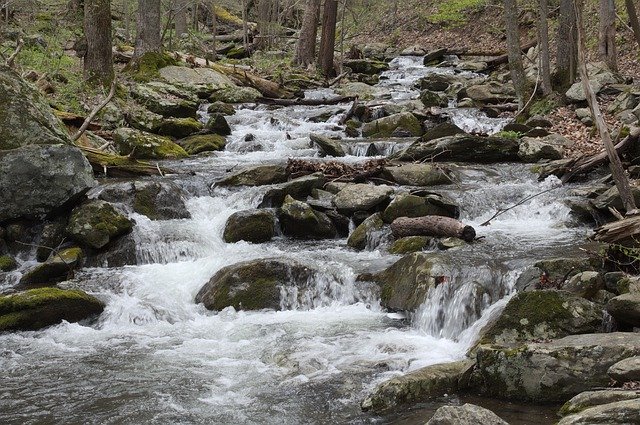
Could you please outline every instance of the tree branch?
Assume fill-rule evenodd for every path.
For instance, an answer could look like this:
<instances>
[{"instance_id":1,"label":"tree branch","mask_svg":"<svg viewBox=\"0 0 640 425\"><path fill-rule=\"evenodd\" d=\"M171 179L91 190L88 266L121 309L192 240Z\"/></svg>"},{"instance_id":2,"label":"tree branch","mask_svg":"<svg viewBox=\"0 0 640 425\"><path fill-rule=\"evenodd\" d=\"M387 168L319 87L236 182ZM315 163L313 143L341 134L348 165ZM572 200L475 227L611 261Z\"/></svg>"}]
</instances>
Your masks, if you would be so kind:
<instances>
[{"instance_id":1,"label":"tree branch","mask_svg":"<svg viewBox=\"0 0 640 425\"><path fill-rule=\"evenodd\" d=\"M99 112L101 110L109 103L115 94L116 88L117 83L115 77L111 85L109 93L102 103L95 107L87 117L81 126L75 134L71 137L72 143L79 139L89 126L91 122Z\"/></svg>"}]
</instances>

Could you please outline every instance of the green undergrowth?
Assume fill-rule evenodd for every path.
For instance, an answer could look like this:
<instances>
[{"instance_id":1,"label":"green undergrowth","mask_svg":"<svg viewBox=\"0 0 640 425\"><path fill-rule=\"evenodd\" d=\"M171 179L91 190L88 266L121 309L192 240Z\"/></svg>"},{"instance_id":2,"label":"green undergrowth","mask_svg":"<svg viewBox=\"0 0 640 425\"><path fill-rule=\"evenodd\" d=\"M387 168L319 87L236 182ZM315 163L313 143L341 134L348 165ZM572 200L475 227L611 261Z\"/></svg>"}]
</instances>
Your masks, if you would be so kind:
<instances>
[{"instance_id":1,"label":"green undergrowth","mask_svg":"<svg viewBox=\"0 0 640 425\"><path fill-rule=\"evenodd\" d=\"M435 14L431 14L428 18L429 21L436 24L442 24L448 26L456 26L464 24L467 20L467 12L484 7L488 1L484 0L450 0L441 2L437 7L437 11Z\"/></svg>"}]
</instances>

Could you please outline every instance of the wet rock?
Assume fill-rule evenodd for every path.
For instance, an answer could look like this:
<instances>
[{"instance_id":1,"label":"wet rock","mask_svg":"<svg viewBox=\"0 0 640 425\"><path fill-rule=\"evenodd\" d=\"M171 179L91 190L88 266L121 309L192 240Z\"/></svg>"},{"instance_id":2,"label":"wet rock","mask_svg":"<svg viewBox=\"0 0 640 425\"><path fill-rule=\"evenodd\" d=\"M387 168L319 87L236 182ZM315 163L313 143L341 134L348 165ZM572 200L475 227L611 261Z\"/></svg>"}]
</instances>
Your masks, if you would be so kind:
<instances>
[{"instance_id":1,"label":"wet rock","mask_svg":"<svg viewBox=\"0 0 640 425\"><path fill-rule=\"evenodd\" d=\"M557 134L551 134L544 137L523 137L520 144L518 154L521 159L526 162L536 162L542 159L558 160L564 157L565 149L571 145L571 142L562 136Z\"/></svg>"},{"instance_id":2,"label":"wet rock","mask_svg":"<svg viewBox=\"0 0 640 425\"><path fill-rule=\"evenodd\" d=\"M561 416L566 416L580 412L588 408L620 401L636 399L640 398L640 392L633 390L609 389L602 389L604 390L592 391L585 391L573 397L563 405L558 413Z\"/></svg>"},{"instance_id":3,"label":"wet rock","mask_svg":"<svg viewBox=\"0 0 640 425\"><path fill-rule=\"evenodd\" d=\"M187 196L186 192L177 185L170 181L164 180L162 181L139 181L120 183L108 183L98 187L88 193L88 197L102 200L108 202L126 205L132 211L146 216L152 220L161 220L182 219L191 217L185 203Z\"/></svg>"},{"instance_id":4,"label":"wet rock","mask_svg":"<svg viewBox=\"0 0 640 425\"><path fill-rule=\"evenodd\" d=\"M599 290L604 289L604 278L600 273L593 271L586 271L577 274L569 279L569 281L562 285L562 289L575 294L580 297L590 299L594 297Z\"/></svg>"},{"instance_id":5,"label":"wet rock","mask_svg":"<svg viewBox=\"0 0 640 425\"><path fill-rule=\"evenodd\" d=\"M424 142L449 136L453 136L459 134L465 134L464 130L452 123L444 122L445 123L440 123L430 128L426 129L422 137L422 141Z\"/></svg>"},{"instance_id":6,"label":"wet rock","mask_svg":"<svg viewBox=\"0 0 640 425\"><path fill-rule=\"evenodd\" d=\"M152 112L166 117L187 118L195 118L198 107L198 101L196 96L178 88L172 85L160 82L149 82L151 83L138 84L132 87L130 92L133 98L146 108Z\"/></svg>"},{"instance_id":7,"label":"wet rock","mask_svg":"<svg viewBox=\"0 0 640 425\"><path fill-rule=\"evenodd\" d=\"M314 189L318 189L323 187L325 180L323 173L315 173L310 175L290 180L290 181L276 185L265 193L261 202L258 208L281 206L286 196L288 195L295 199L301 200L305 199L311 194Z\"/></svg>"},{"instance_id":8,"label":"wet rock","mask_svg":"<svg viewBox=\"0 0 640 425\"><path fill-rule=\"evenodd\" d=\"M0 222L20 217L37 218L72 205L88 190L96 184L93 175L93 171L89 163L80 150L74 146L64 145L50 145L46 146L26 145L26 146L7 151L0 151L0 218Z\"/></svg>"},{"instance_id":9,"label":"wet rock","mask_svg":"<svg viewBox=\"0 0 640 425\"><path fill-rule=\"evenodd\" d=\"M388 116L369 122L362 126L362 135L366 137L391 137L399 131L404 131L410 136L418 136L422 135L422 127L416 116L409 112L401 112L401 113Z\"/></svg>"},{"instance_id":10,"label":"wet rock","mask_svg":"<svg viewBox=\"0 0 640 425\"><path fill-rule=\"evenodd\" d=\"M378 186L366 184L349 184L339 191L334 199L334 203L339 212L347 214L353 213L357 211L368 211L377 206L388 201L394 190L387 186Z\"/></svg>"},{"instance_id":11,"label":"wet rock","mask_svg":"<svg viewBox=\"0 0 640 425\"><path fill-rule=\"evenodd\" d=\"M216 113L211 115L204 128L209 132L216 134L223 135L221 136L226 136L231 134L231 129L224 116L220 113Z\"/></svg>"},{"instance_id":12,"label":"wet rock","mask_svg":"<svg viewBox=\"0 0 640 425\"><path fill-rule=\"evenodd\" d=\"M12 271L18 268L18 264L15 259L15 258L8 254L5 254L0 256L0 272L7 272Z\"/></svg>"},{"instance_id":13,"label":"wet rock","mask_svg":"<svg viewBox=\"0 0 640 425\"><path fill-rule=\"evenodd\" d=\"M471 404L467 403L461 406L444 406L439 408L434 415L425 425L476 425L480 424L485 425L507 425L509 424L491 411L487 409Z\"/></svg>"},{"instance_id":14,"label":"wet rock","mask_svg":"<svg viewBox=\"0 0 640 425\"><path fill-rule=\"evenodd\" d=\"M421 251L430 246L435 245L435 241L434 238L427 236L410 236L408 237L400 238L393 242L393 243L389 249L389 253L399 255Z\"/></svg>"},{"instance_id":15,"label":"wet rock","mask_svg":"<svg viewBox=\"0 0 640 425\"><path fill-rule=\"evenodd\" d=\"M430 51L424 56L423 61L423 65L427 66L436 64L442 61L444 57L447 53L447 48L442 48L440 49L435 49Z\"/></svg>"},{"instance_id":16,"label":"wet rock","mask_svg":"<svg viewBox=\"0 0 640 425\"><path fill-rule=\"evenodd\" d=\"M361 406L364 411L384 412L403 404L425 402L447 394L454 394L467 387L468 378L474 365L474 361L465 360L456 362L431 365L392 379L381 384L362 402Z\"/></svg>"},{"instance_id":17,"label":"wet rock","mask_svg":"<svg viewBox=\"0 0 640 425\"><path fill-rule=\"evenodd\" d=\"M370 75L376 75L388 70L390 66L385 62L367 59L348 59L350 60L345 60L343 65L351 69L354 73Z\"/></svg>"},{"instance_id":18,"label":"wet rock","mask_svg":"<svg viewBox=\"0 0 640 425\"><path fill-rule=\"evenodd\" d=\"M0 150L7 150L29 145L43 145L70 144L66 130L63 124L53 113L46 98L32 85L23 80L18 73L3 63L0 67L0 112Z\"/></svg>"},{"instance_id":19,"label":"wet rock","mask_svg":"<svg viewBox=\"0 0 640 425\"><path fill-rule=\"evenodd\" d=\"M62 281L66 279L70 272L80 265L83 258L83 251L79 248L75 247L65 249L52 253L46 262L38 264L25 272L19 282L20 286L44 285Z\"/></svg>"},{"instance_id":20,"label":"wet rock","mask_svg":"<svg viewBox=\"0 0 640 425\"><path fill-rule=\"evenodd\" d=\"M384 225L380 213L375 213L366 219L352 232L347 241L348 246L358 250L363 250L366 248L372 232L382 229Z\"/></svg>"},{"instance_id":21,"label":"wet rock","mask_svg":"<svg viewBox=\"0 0 640 425\"><path fill-rule=\"evenodd\" d=\"M616 186L613 186L593 200L593 204L597 209L604 210L608 210L609 207L614 208L621 212L625 211L624 205L622 201L618 190ZM630 188L636 204L640 204L640 182L636 180L630 182Z\"/></svg>"},{"instance_id":22,"label":"wet rock","mask_svg":"<svg viewBox=\"0 0 640 425\"><path fill-rule=\"evenodd\" d=\"M73 210L67 226L66 231L73 239L80 243L95 249L99 249L105 246L111 241L119 236L131 231L133 224L128 218L116 211L112 205L106 202L99 200L94 200L83 204Z\"/></svg>"},{"instance_id":23,"label":"wet rock","mask_svg":"<svg viewBox=\"0 0 640 425\"><path fill-rule=\"evenodd\" d=\"M605 373L611 365L624 358L640 354L640 333L609 333L573 335L549 342L535 343L527 343L519 346L479 345L477 352L477 374L482 383L482 392L486 395L498 398L547 403L563 401L581 392L608 385L609 378Z\"/></svg>"},{"instance_id":24,"label":"wet rock","mask_svg":"<svg viewBox=\"0 0 640 425\"><path fill-rule=\"evenodd\" d=\"M390 159L406 161L418 161L428 159L436 161L451 161L488 163L495 162L510 162L518 160L519 141L512 139L506 139L495 137L487 137L471 135L457 135L431 140L426 142L418 141L401 151L392 155Z\"/></svg>"},{"instance_id":25,"label":"wet rock","mask_svg":"<svg viewBox=\"0 0 640 425\"><path fill-rule=\"evenodd\" d=\"M628 293L612 298L607 304L607 310L617 321L627 325L636 327L640 326L640 293Z\"/></svg>"},{"instance_id":26,"label":"wet rock","mask_svg":"<svg viewBox=\"0 0 640 425\"><path fill-rule=\"evenodd\" d=\"M525 341L544 340L578 334L594 333L603 331L603 315L602 308L598 305L566 291L544 290L538 290L519 293L512 297L496 321L483 330L484 334L481 339L481 344L509 344Z\"/></svg>"},{"instance_id":27,"label":"wet rock","mask_svg":"<svg viewBox=\"0 0 640 425\"><path fill-rule=\"evenodd\" d=\"M424 302L429 291L438 285L443 275L447 274L442 265L442 259L432 254L422 253L412 253L405 256L385 270L369 276L370 280L379 284L381 288L381 305L386 308L397 311L413 311Z\"/></svg>"},{"instance_id":28,"label":"wet rock","mask_svg":"<svg viewBox=\"0 0 640 425\"><path fill-rule=\"evenodd\" d=\"M258 186L282 183L287 181L286 167L282 165L261 165L244 169L234 173L224 178L217 183L216 186Z\"/></svg>"},{"instance_id":29,"label":"wet rock","mask_svg":"<svg viewBox=\"0 0 640 425\"><path fill-rule=\"evenodd\" d=\"M224 150L226 143L225 137L217 134L198 134L176 141L176 143L180 146L190 155L196 155L204 152L219 151Z\"/></svg>"},{"instance_id":30,"label":"wet rock","mask_svg":"<svg viewBox=\"0 0 640 425\"><path fill-rule=\"evenodd\" d=\"M610 367L607 373L614 381L619 383L634 382L640 382L640 356L636 356L621 360Z\"/></svg>"},{"instance_id":31,"label":"wet rock","mask_svg":"<svg viewBox=\"0 0 640 425\"><path fill-rule=\"evenodd\" d=\"M336 229L332 222L327 215L313 209L307 203L293 199L289 194L284 199L279 217L282 228L284 234L295 238L308 239L321 239L334 238L338 235Z\"/></svg>"},{"instance_id":32,"label":"wet rock","mask_svg":"<svg viewBox=\"0 0 640 425\"><path fill-rule=\"evenodd\" d=\"M640 399L632 399L630 400L619 401L588 408L576 414L564 417L557 425L596 425L600 424L605 425L624 425L640 423Z\"/></svg>"},{"instance_id":33,"label":"wet rock","mask_svg":"<svg viewBox=\"0 0 640 425\"><path fill-rule=\"evenodd\" d=\"M236 113L234 106L229 104L217 101L210 104L207 108L207 112L210 114L220 113L220 114L228 116L233 115Z\"/></svg>"},{"instance_id":34,"label":"wet rock","mask_svg":"<svg viewBox=\"0 0 640 425\"><path fill-rule=\"evenodd\" d=\"M399 185L420 186L431 186L441 184L449 184L454 180L453 176L444 169L435 165L427 164L405 164L398 167L388 166L383 169L383 178L391 181Z\"/></svg>"},{"instance_id":35,"label":"wet rock","mask_svg":"<svg viewBox=\"0 0 640 425\"><path fill-rule=\"evenodd\" d=\"M84 262L84 267L100 267L104 268L115 267L123 267L129 265L135 265L139 263L137 252L136 241L135 237L130 233L117 238L109 244L108 249L94 252L89 252ZM140 263L145 263L144 258Z\"/></svg>"},{"instance_id":36,"label":"wet rock","mask_svg":"<svg viewBox=\"0 0 640 425\"><path fill-rule=\"evenodd\" d=\"M276 234L277 219L274 210L261 209L259 210L248 210L236 212L229 217L226 223L224 231L223 238L227 243L237 242L242 240L254 243L262 243L271 240Z\"/></svg>"},{"instance_id":37,"label":"wet rock","mask_svg":"<svg viewBox=\"0 0 640 425\"><path fill-rule=\"evenodd\" d=\"M420 99L422 103L425 108L438 107L447 107L449 102L448 98L444 95L440 93L429 90L422 90L420 94Z\"/></svg>"},{"instance_id":38,"label":"wet rock","mask_svg":"<svg viewBox=\"0 0 640 425\"><path fill-rule=\"evenodd\" d=\"M347 96L351 97L356 96L362 101L370 100L374 98L375 90L373 87L367 84L359 82L348 82L350 83L343 84L340 88L336 89L336 93L342 96Z\"/></svg>"},{"instance_id":39,"label":"wet rock","mask_svg":"<svg viewBox=\"0 0 640 425\"><path fill-rule=\"evenodd\" d=\"M550 120L540 115L534 115L527 120L525 124L533 128L537 127L548 128L552 127L552 124Z\"/></svg>"},{"instance_id":40,"label":"wet rock","mask_svg":"<svg viewBox=\"0 0 640 425\"><path fill-rule=\"evenodd\" d=\"M210 93L223 89L239 89L227 76L207 67L194 68L179 66L166 66L159 70L160 77L169 84L186 89L188 91L198 94L202 97L206 97Z\"/></svg>"},{"instance_id":41,"label":"wet rock","mask_svg":"<svg viewBox=\"0 0 640 425\"><path fill-rule=\"evenodd\" d=\"M437 244L438 248L442 250L446 250L458 248L467 245L467 242L461 239L453 237L450 237L439 240Z\"/></svg>"},{"instance_id":42,"label":"wet rock","mask_svg":"<svg viewBox=\"0 0 640 425\"><path fill-rule=\"evenodd\" d=\"M155 130L156 133L163 136L168 136L174 138L183 138L191 135L203 129L203 125L199 122L192 118L168 118L162 120Z\"/></svg>"},{"instance_id":43,"label":"wet rock","mask_svg":"<svg viewBox=\"0 0 640 425\"><path fill-rule=\"evenodd\" d=\"M209 98L209 102L221 102L230 104L249 103L255 102L257 98L262 96L259 91L251 87L235 87L233 88L224 88L213 92Z\"/></svg>"},{"instance_id":44,"label":"wet rock","mask_svg":"<svg viewBox=\"0 0 640 425\"><path fill-rule=\"evenodd\" d=\"M466 89L466 95L474 101L485 104L505 103L514 101L515 97L515 91L511 84L503 84L496 82L490 82L485 84L472 85Z\"/></svg>"},{"instance_id":45,"label":"wet rock","mask_svg":"<svg viewBox=\"0 0 640 425\"><path fill-rule=\"evenodd\" d=\"M289 260L267 259L260 259L243 262L225 267L216 273L200 290L196 296L195 303L202 303L209 310L221 310L232 305L235 309L250 310L271 309L280 310L281 287L296 287L302 291L307 285L313 274L312 270L296 262Z\"/></svg>"},{"instance_id":46,"label":"wet rock","mask_svg":"<svg viewBox=\"0 0 640 425\"><path fill-rule=\"evenodd\" d=\"M518 277L515 287L517 291L533 290L537 288L544 272L548 281L557 283L559 284L584 270L592 270L598 266L598 262L588 258L572 258L555 258L536 262L532 267L527 269Z\"/></svg>"},{"instance_id":47,"label":"wet rock","mask_svg":"<svg viewBox=\"0 0 640 425\"><path fill-rule=\"evenodd\" d=\"M105 305L97 299L79 290L66 290L55 288L39 288L0 297L0 332L26 330L36 330L65 321L76 322L86 319L101 313Z\"/></svg>"},{"instance_id":48,"label":"wet rock","mask_svg":"<svg viewBox=\"0 0 640 425\"><path fill-rule=\"evenodd\" d=\"M311 133L309 136L312 143L313 143L319 147L321 153L327 156L340 157L344 157L345 153L340 142L321 135Z\"/></svg>"},{"instance_id":49,"label":"wet rock","mask_svg":"<svg viewBox=\"0 0 640 425\"><path fill-rule=\"evenodd\" d=\"M135 158L142 159L172 159L183 158L188 156L184 149L166 137L152 134L128 128L119 128L114 133L114 142L120 154L125 156L129 155Z\"/></svg>"},{"instance_id":50,"label":"wet rock","mask_svg":"<svg viewBox=\"0 0 640 425\"><path fill-rule=\"evenodd\" d=\"M382 217L385 223L391 223L396 219L400 217L420 217L428 215L443 215L452 217L449 211L443 209L435 203L430 203L430 198L426 198L414 195L406 194L398 194L391 202L383 212Z\"/></svg>"}]
</instances>

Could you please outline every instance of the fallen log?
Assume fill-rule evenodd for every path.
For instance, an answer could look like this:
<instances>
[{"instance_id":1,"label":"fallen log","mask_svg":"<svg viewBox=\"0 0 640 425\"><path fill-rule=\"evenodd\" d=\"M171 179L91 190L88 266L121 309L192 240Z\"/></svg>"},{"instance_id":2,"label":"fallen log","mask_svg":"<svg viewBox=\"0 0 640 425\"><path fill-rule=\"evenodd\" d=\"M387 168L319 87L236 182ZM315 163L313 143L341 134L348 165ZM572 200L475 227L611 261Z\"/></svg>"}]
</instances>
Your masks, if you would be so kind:
<instances>
[{"instance_id":1,"label":"fallen log","mask_svg":"<svg viewBox=\"0 0 640 425\"><path fill-rule=\"evenodd\" d=\"M455 219L447 217L430 215L430 216L417 217L413 218L403 217L397 218L391 225L391 229L394 237L398 238L410 236L456 237L471 243L475 239L476 235L475 229L471 226L466 225Z\"/></svg>"},{"instance_id":2,"label":"fallen log","mask_svg":"<svg viewBox=\"0 0 640 425\"><path fill-rule=\"evenodd\" d=\"M490 69L502 64L508 63L508 54L505 54L486 61L487 65L487 69ZM525 53L531 48L537 45L537 40L534 40L526 44L521 47L522 52Z\"/></svg>"},{"instance_id":3,"label":"fallen log","mask_svg":"<svg viewBox=\"0 0 640 425\"><path fill-rule=\"evenodd\" d=\"M592 238L597 241L602 242L636 246L640 237L640 216L632 216L621 220L606 224L598 228Z\"/></svg>"},{"instance_id":4,"label":"fallen log","mask_svg":"<svg viewBox=\"0 0 640 425\"><path fill-rule=\"evenodd\" d=\"M339 123L341 125L345 125L346 122L355 115L356 110L358 106L358 96L355 96L354 100L353 98L353 103L351 107L344 115L340 120Z\"/></svg>"},{"instance_id":5,"label":"fallen log","mask_svg":"<svg viewBox=\"0 0 640 425\"><path fill-rule=\"evenodd\" d=\"M160 167L159 165L140 161L131 158L127 156L122 156L110 154L93 148L82 146L78 146L83 152L85 156L88 160L96 174L102 173L105 177L126 177L163 175L172 171Z\"/></svg>"},{"instance_id":6,"label":"fallen log","mask_svg":"<svg viewBox=\"0 0 640 425\"><path fill-rule=\"evenodd\" d=\"M353 101L357 98L353 96L340 96L327 99L307 99L303 98L285 99L280 99L264 97L257 98L255 102L269 105L292 106L312 106L335 105Z\"/></svg>"}]
</instances>

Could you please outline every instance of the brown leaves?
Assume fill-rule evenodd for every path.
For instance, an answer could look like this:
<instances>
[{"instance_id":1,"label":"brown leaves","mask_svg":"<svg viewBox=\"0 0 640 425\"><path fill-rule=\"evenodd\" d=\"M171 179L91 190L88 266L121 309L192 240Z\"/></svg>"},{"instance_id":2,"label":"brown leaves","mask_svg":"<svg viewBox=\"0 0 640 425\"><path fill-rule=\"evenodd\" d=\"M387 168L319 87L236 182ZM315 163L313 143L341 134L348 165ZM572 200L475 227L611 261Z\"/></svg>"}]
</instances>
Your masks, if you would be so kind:
<instances>
[{"instance_id":1,"label":"brown leaves","mask_svg":"<svg viewBox=\"0 0 640 425\"><path fill-rule=\"evenodd\" d=\"M324 162L290 158L286 167L287 174L294 178L320 172L328 179L333 181L352 182L357 182L364 181L379 174L386 163L386 159L375 159L357 164L348 164L337 161L328 161Z\"/></svg>"}]
</instances>

